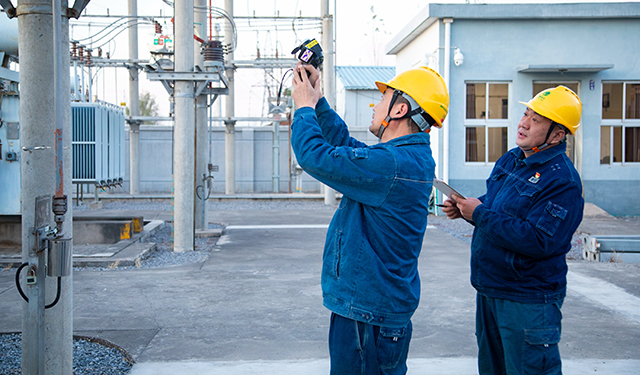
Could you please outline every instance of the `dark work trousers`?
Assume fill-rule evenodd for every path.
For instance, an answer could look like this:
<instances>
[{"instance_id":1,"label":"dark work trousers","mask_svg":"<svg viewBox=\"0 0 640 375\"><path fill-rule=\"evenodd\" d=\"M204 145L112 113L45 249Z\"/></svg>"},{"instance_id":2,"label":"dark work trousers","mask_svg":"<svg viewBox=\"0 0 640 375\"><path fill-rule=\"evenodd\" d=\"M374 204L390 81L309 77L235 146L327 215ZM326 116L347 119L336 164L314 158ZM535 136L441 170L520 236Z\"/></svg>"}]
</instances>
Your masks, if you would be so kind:
<instances>
[{"instance_id":1,"label":"dark work trousers","mask_svg":"<svg viewBox=\"0 0 640 375\"><path fill-rule=\"evenodd\" d=\"M331 363L331 375L402 375L407 373L407 357L412 331L412 325L410 321L406 327L382 327L349 319L336 314L332 314L329 336L329 347Z\"/></svg>"},{"instance_id":2,"label":"dark work trousers","mask_svg":"<svg viewBox=\"0 0 640 375\"><path fill-rule=\"evenodd\" d=\"M477 294L476 326L476 332L478 347L478 366L480 375L527 375L531 374L558 375L562 373L561 361L558 346L561 335L561 310L563 299L554 302L543 304L533 304L516 302L497 298L492 298Z\"/></svg>"}]
</instances>

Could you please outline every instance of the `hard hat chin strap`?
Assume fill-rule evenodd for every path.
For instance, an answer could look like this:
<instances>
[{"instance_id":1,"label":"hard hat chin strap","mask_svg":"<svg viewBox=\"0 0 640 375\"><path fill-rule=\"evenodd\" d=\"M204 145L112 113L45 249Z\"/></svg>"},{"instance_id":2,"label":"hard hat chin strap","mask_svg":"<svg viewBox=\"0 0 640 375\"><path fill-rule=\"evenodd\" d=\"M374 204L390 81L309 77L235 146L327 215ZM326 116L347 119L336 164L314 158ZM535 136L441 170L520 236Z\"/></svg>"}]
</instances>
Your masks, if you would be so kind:
<instances>
[{"instance_id":1,"label":"hard hat chin strap","mask_svg":"<svg viewBox=\"0 0 640 375\"><path fill-rule=\"evenodd\" d=\"M387 115L380 127L378 131L377 137L381 139L386 128L391 120L398 120L406 118L412 119L422 131L429 132L430 128L435 122L417 103L413 98L399 90L394 90L390 103ZM409 102L410 109L403 117L393 118L390 115L393 107L399 96L401 96Z\"/></svg>"},{"instance_id":2,"label":"hard hat chin strap","mask_svg":"<svg viewBox=\"0 0 640 375\"><path fill-rule=\"evenodd\" d=\"M382 122L380 127L379 128L377 135L378 138L381 139L384 132L389 124L390 121L394 119L390 115L393 107L398 97L401 93L399 90L394 90L392 98L391 98L389 106L387 115L385 118Z\"/></svg>"}]
</instances>

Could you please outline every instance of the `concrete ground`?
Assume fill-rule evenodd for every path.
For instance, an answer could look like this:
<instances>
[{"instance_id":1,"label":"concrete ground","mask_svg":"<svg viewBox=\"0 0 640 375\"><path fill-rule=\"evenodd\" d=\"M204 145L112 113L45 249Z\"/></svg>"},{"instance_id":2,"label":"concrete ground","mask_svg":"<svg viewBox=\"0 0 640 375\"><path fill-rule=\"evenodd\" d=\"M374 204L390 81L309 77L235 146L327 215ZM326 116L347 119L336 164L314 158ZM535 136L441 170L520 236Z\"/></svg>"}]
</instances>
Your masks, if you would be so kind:
<instances>
[{"instance_id":1,"label":"concrete ground","mask_svg":"<svg viewBox=\"0 0 640 375\"><path fill-rule=\"evenodd\" d=\"M334 210L238 210L212 211L212 221L227 226L207 262L170 268L117 271L74 271L74 334L106 339L124 349L136 360L131 375L198 374L327 374L329 368L327 342L329 313L322 305L320 286L321 259L325 233ZM563 309L563 336L560 345L565 374L640 374L640 264L571 262L568 293ZM419 264L423 287L420 307L413 318L414 330L409 357L409 374L476 374L476 348L474 332L475 293L469 282L469 244L431 226L427 231ZM14 271L0 271L0 333L21 331L22 301L14 286ZM582 224L594 234L602 227L610 234L618 227L640 233L640 224L624 222L598 214L590 214Z\"/></svg>"}]
</instances>

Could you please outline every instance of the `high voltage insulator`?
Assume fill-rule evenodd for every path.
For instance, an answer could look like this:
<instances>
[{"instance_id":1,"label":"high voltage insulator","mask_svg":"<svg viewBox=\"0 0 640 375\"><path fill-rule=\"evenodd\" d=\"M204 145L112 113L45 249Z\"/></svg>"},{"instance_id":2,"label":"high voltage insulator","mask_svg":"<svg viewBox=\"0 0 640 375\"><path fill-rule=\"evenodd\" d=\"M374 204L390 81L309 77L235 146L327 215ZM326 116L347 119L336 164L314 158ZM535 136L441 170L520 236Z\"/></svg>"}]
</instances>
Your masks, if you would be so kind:
<instances>
[{"instance_id":1,"label":"high voltage insulator","mask_svg":"<svg viewBox=\"0 0 640 375\"><path fill-rule=\"evenodd\" d=\"M162 27L160 23L156 21L154 22L155 26L155 33L158 34L162 34Z\"/></svg>"},{"instance_id":2,"label":"high voltage insulator","mask_svg":"<svg viewBox=\"0 0 640 375\"><path fill-rule=\"evenodd\" d=\"M224 54L222 44L219 40L212 40L204 43L203 49L204 61L217 61L224 62Z\"/></svg>"}]
</instances>

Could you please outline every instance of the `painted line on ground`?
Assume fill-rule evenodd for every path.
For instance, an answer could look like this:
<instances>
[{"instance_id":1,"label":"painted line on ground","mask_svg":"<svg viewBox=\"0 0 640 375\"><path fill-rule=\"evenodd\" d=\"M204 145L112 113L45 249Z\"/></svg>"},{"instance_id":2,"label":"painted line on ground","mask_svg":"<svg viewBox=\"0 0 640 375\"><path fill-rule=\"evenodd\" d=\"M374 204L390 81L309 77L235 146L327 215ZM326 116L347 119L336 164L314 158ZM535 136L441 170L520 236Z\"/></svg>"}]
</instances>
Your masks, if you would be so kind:
<instances>
[{"instance_id":1,"label":"painted line on ground","mask_svg":"<svg viewBox=\"0 0 640 375\"><path fill-rule=\"evenodd\" d=\"M640 298L628 293L623 289L606 281L569 271L567 275L568 289L580 294L600 305L617 312L640 323Z\"/></svg>"},{"instance_id":2,"label":"painted line on ground","mask_svg":"<svg viewBox=\"0 0 640 375\"><path fill-rule=\"evenodd\" d=\"M297 225L293 224L284 224L280 225L230 225L225 228L227 230L243 230L266 229L327 229L329 225L327 224L301 224Z\"/></svg>"},{"instance_id":3,"label":"painted line on ground","mask_svg":"<svg viewBox=\"0 0 640 375\"><path fill-rule=\"evenodd\" d=\"M280 225L230 225L225 227L225 230L244 230L267 229L328 229L329 224L284 224ZM435 229L436 227L432 225L428 225L426 229Z\"/></svg>"},{"instance_id":4,"label":"painted line on ground","mask_svg":"<svg viewBox=\"0 0 640 375\"><path fill-rule=\"evenodd\" d=\"M168 362L149 362L135 363L129 375L177 375L181 374L218 375L297 375L301 374L310 375L323 375L329 373L329 359L317 359L311 360L251 361L194 362L190 361ZM581 359L563 359L563 374L568 375L602 374L630 375L637 374L637 370L640 366L640 360ZM467 375L477 374L477 362L476 358L408 358L408 375L427 374L452 375Z\"/></svg>"}]
</instances>

